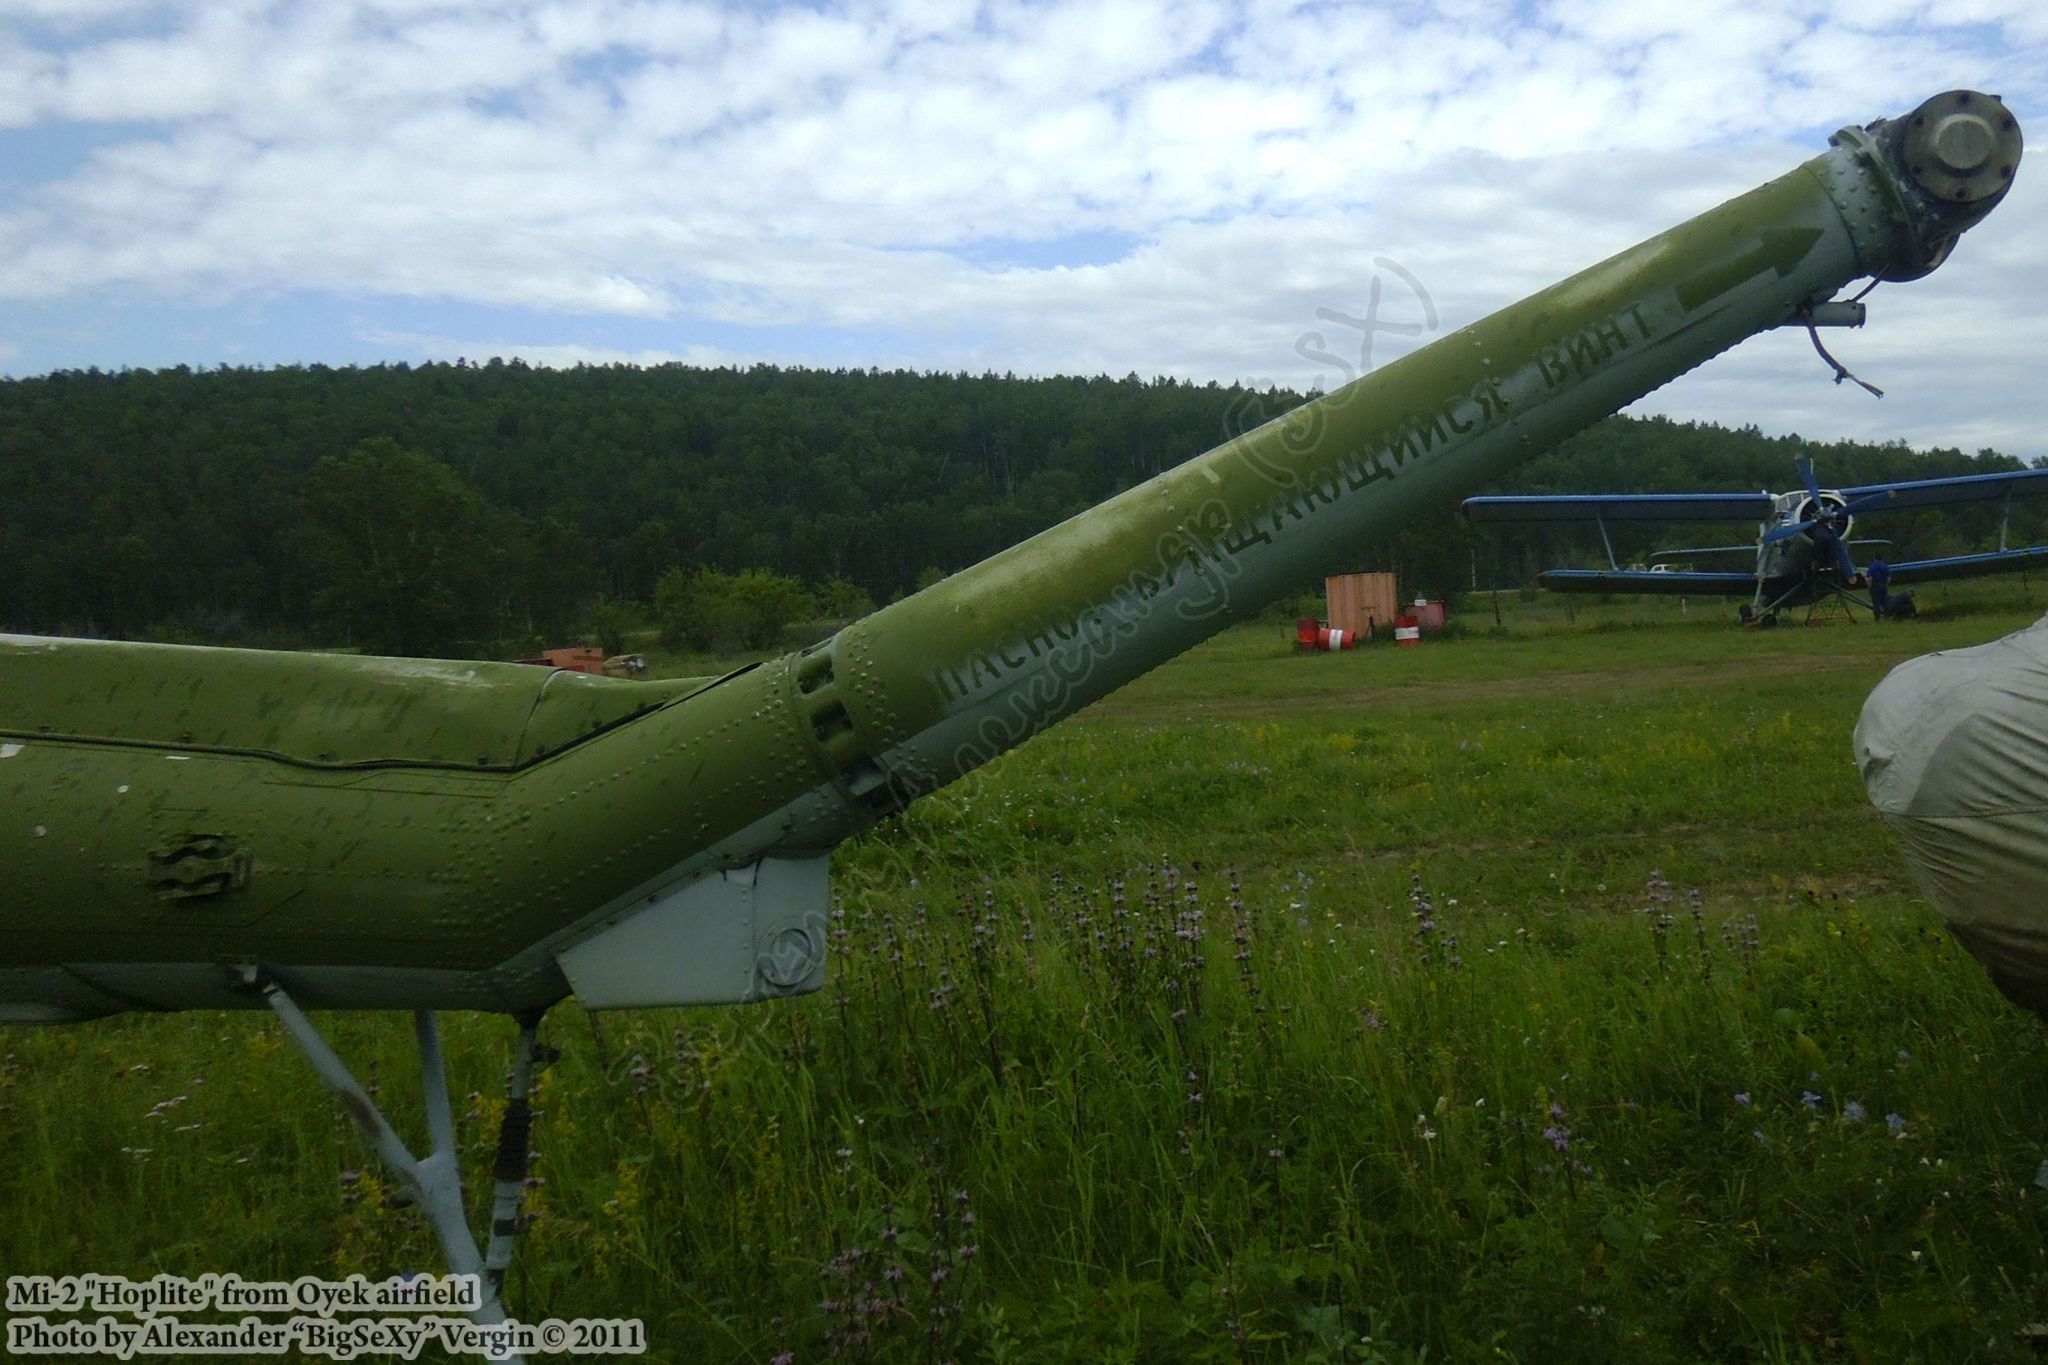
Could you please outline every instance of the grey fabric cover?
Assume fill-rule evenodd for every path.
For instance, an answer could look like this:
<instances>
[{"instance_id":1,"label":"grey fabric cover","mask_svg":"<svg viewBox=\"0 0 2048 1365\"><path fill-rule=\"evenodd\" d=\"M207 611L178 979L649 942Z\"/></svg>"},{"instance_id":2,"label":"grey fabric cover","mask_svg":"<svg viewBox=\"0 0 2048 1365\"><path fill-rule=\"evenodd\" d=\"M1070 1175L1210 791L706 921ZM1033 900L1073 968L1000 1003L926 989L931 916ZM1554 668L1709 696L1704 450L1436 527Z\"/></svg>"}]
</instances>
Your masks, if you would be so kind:
<instances>
[{"instance_id":1,"label":"grey fabric cover","mask_svg":"<svg viewBox=\"0 0 2048 1365\"><path fill-rule=\"evenodd\" d=\"M1854 737L1855 757L1872 801L1902 844L1919 882L1959 941L1988 968L1993 980L2007 995L2048 1019L2048 616L2033 626L1988 644L1928 654L1897 666L1865 702Z\"/></svg>"}]
</instances>

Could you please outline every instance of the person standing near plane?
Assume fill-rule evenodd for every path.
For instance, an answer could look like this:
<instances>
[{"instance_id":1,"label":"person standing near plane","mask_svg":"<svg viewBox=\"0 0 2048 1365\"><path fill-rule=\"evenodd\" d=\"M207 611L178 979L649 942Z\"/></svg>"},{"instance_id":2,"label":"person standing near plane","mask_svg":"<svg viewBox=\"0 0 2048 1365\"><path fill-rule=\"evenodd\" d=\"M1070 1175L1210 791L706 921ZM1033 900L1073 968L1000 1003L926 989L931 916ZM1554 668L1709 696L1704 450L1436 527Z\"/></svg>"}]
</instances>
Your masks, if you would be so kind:
<instances>
[{"instance_id":1,"label":"person standing near plane","mask_svg":"<svg viewBox=\"0 0 2048 1365\"><path fill-rule=\"evenodd\" d=\"M1871 605L1875 619L1883 619L1889 614L1889 595L1888 586L1891 574L1890 567L1881 559L1873 559L1865 571Z\"/></svg>"}]
</instances>

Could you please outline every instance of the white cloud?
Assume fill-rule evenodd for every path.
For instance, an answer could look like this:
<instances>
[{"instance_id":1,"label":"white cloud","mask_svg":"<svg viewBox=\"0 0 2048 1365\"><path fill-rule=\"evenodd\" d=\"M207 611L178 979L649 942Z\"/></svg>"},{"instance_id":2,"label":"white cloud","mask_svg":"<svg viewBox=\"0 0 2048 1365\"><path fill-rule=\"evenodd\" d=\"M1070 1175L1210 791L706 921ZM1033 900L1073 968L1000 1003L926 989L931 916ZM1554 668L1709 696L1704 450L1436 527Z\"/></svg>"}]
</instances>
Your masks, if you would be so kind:
<instances>
[{"instance_id":1,"label":"white cloud","mask_svg":"<svg viewBox=\"0 0 2048 1365\"><path fill-rule=\"evenodd\" d=\"M56 61L46 54L29 49L0 32L0 130L26 126L35 121L42 103L41 88L49 82L56 67Z\"/></svg>"},{"instance_id":2,"label":"white cloud","mask_svg":"<svg viewBox=\"0 0 2048 1365\"><path fill-rule=\"evenodd\" d=\"M105 20L114 16L146 14L155 7L155 0L0 0L0 19L13 18L71 27L78 27Z\"/></svg>"},{"instance_id":3,"label":"white cloud","mask_svg":"<svg viewBox=\"0 0 2048 1365\"><path fill-rule=\"evenodd\" d=\"M1397 260L1427 283L1453 327L1813 155L1812 128L1894 112L1950 83L2001 87L2024 117L2047 107L2048 11L2029 0L1693 0L1681 7L1626 0L1477 0L1413 7L1179 0L968 4L939 0L730 9L661 0L387 0L194 3L170 13L106 3L59 30L54 2L0 0L46 36L0 38L0 127L122 126L76 169L48 183L0 185L0 299L47 298L111 287L216 296L288 290L478 303L569 314L819 329L874 336L877 361L1038 371L1101 370L1308 382L1317 368L1296 349L1320 307L1357 311L1377 255ZM1970 429L2045 454L2036 388L2017 372L2048 318L2048 247L2030 230L2033 176L1929 284L1879 291L1879 327L1839 343L1899 379L1884 404L1846 404L1783 337L1752 345L1648 401L1664 410L1881 435ZM1108 264L1060 267L1062 242L1092 233L1138 244Z\"/></svg>"}]
</instances>

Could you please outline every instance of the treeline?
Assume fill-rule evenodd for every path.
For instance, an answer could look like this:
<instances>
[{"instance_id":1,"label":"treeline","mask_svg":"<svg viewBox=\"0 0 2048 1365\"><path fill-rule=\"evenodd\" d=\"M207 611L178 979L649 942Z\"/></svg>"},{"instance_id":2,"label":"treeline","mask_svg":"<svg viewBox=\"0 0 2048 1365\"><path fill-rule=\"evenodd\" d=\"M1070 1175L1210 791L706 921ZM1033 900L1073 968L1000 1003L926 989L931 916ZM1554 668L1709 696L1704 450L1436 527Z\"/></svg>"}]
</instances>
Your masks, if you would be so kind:
<instances>
[{"instance_id":1,"label":"treeline","mask_svg":"<svg viewBox=\"0 0 2048 1365\"><path fill-rule=\"evenodd\" d=\"M805 585L811 602L887 601L940 572L967 565L1294 406L1301 395L1171 380L1041 379L892 372L608 366L549 371L497 360L482 364L59 373L0 385L0 627L17 630L275 643L344 643L408 653L499 652L617 622L623 604L653 604L665 574L671 600L692 575L762 570ZM1812 452L1828 485L2017 467L2009 456L1842 444L1813 447L1747 430L1613 418L1516 472L1512 492L1787 488L1795 452ZM1360 544L1347 568L1395 568L1406 590L1444 593L1495 580L1515 584L1545 565L1605 558L1592 528L1547 528L1539 535L1473 531L1447 505L1385 544ZM1895 558L1979 544L1997 533L1996 507L1885 519ZM1616 529L1616 554L1638 559L1686 530ZM2015 508L2015 534L2040 539L2036 513Z\"/></svg>"}]
</instances>

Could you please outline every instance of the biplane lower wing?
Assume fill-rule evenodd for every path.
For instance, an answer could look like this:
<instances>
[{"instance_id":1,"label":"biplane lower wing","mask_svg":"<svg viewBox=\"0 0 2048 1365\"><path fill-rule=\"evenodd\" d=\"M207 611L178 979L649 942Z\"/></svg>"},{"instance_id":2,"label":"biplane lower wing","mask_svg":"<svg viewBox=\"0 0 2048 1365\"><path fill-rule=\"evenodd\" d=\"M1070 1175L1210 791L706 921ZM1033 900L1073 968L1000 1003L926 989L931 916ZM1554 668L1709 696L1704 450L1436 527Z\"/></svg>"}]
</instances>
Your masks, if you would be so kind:
<instances>
[{"instance_id":1,"label":"biplane lower wing","mask_svg":"<svg viewBox=\"0 0 2048 1365\"><path fill-rule=\"evenodd\" d=\"M1891 585L1900 586L2001 573L2019 572L2034 568L2048 568L2048 545L2029 548L1897 563L1889 566Z\"/></svg>"},{"instance_id":2,"label":"biplane lower wing","mask_svg":"<svg viewBox=\"0 0 2048 1365\"><path fill-rule=\"evenodd\" d=\"M1746 572L1724 572L1549 570L1538 575L1538 584L1551 591L1579 593L1618 593L1696 596L1750 596L1755 592L1757 582L1755 574Z\"/></svg>"},{"instance_id":3,"label":"biplane lower wing","mask_svg":"<svg viewBox=\"0 0 2048 1365\"><path fill-rule=\"evenodd\" d=\"M1748 544L1704 547L1684 547L1656 551L1648 557L1648 564L1675 563L1708 556L1740 556L1752 560L1756 559L1759 547L1753 542ZM1892 544L1889 539L1857 539L1847 542L1851 549L1864 549Z\"/></svg>"},{"instance_id":4,"label":"biplane lower wing","mask_svg":"<svg viewBox=\"0 0 2048 1365\"><path fill-rule=\"evenodd\" d=\"M1740 545L1696 547L1682 547L1656 551L1648 557L1648 563L1654 564L1683 561L1698 557L1717 556L1743 556L1753 561L1758 555L1758 545L1752 543Z\"/></svg>"}]
</instances>

